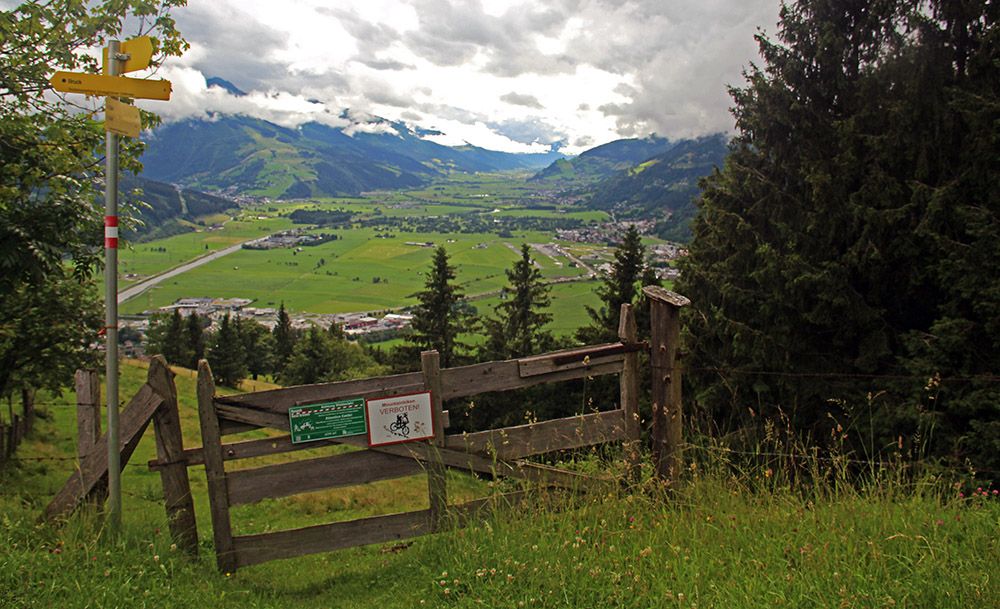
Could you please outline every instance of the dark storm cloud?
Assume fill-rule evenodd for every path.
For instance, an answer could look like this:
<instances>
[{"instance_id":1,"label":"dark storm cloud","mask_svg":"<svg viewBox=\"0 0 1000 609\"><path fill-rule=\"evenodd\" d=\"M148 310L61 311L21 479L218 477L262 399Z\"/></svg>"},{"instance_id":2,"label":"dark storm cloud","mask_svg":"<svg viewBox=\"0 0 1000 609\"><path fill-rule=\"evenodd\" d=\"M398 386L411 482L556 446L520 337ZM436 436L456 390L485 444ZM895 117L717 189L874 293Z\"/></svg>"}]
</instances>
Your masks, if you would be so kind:
<instances>
[{"instance_id":1,"label":"dark storm cloud","mask_svg":"<svg viewBox=\"0 0 1000 609\"><path fill-rule=\"evenodd\" d=\"M538 109L543 109L543 106L538 99L538 98L532 95L522 94L515 92L510 92L500 97L500 100L513 105L525 106L526 107Z\"/></svg>"}]
</instances>

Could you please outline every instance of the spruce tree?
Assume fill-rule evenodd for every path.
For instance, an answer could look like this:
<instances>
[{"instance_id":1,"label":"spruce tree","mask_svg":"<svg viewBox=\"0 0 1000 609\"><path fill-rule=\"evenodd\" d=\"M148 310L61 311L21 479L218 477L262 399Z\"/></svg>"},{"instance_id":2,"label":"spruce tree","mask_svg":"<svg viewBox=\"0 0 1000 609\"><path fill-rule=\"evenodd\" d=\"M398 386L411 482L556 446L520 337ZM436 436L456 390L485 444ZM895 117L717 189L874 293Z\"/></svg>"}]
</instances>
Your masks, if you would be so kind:
<instances>
[{"instance_id":1,"label":"spruce tree","mask_svg":"<svg viewBox=\"0 0 1000 609\"><path fill-rule=\"evenodd\" d=\"M253 380L257 380L260 375L272 373L275 354L275 341L272 335L263 325L252 319L245 319L237 318L237 331L246 356L246 364L248 372Z\"/></svg>"},{"instance_id":2,"label":"spruce tree","mask_svg":"<svg viewBox=\"0 0 1000 609\"><path fill-rule=\"evenodd\" d=\"M292 327L290 318L282 301L280 305L277 317L277 323L274 328L272 333L275 343L274 352L275 356L274 367L277 371L282 371L294 351L296 339L295 332Z\"/></svg>"},{"instance_id":3,"label":"spruce tree","mask_svg":"<svg viewBox=\"0 0 1000 609\"><path fill-rule=\"evenodd\" d=\"M425 349L435 349L440 353L441 367L448 367L454 364L458 344L457 337L460 332L465 330L469 315L462 305L463 293L451 283L455 278L455 268L449 264L446 250L442 245L435 252L430 272L425 283L425 289L417 294L419 304L415 307L411 334L407 340L416 346Z\"/></svg>"},{"instance_id":4,"label":"spruce tree","mask_svg":"<svg viewBox=\"0 0 1000 609\"><path fill-rule=\"evenodd\" d=\"M222 319L219 329L213 338L208 357L215 379L216 383L230 387L237 387L239 382L247 376L246 356L244 348L237 331L237 323L231 320L228 312Z\"/></svg>"},{"instance_id":5,"label":"spruce tree","mask_svg":"<svg viewBox=\"0 0 1000 609\"><path fill-rule=\"evenodd\" d=\"M586 307L592 325L577 330L577 339L587 343L612 342L616 340L621 307L622 303L634 303L639 292L639 281L643 274L645 249L641 242L640 236L635 226L629 226L621 243L615 250L611 271L596 292L603 304L598 308Z\"/></svg>"},{"instance_id":6,"label":"spruce tree","mask_svg":"<svg viewBox=\"0 0 1000 609\"><path fill-rule=\"evenodd\" d=\"M496 317L484 320L483 324L487 339L483 350L486 359L504 359L524 356L542 351L550 347L553 341L551 333L542 330L553 316L542 311L550 305L549 286L543 282L541 273L531 260L529 246L522 244L521 257L506 273L509 284L505 289L506 299L495 307Z\"/></svg>"},{"instance_id":7,"label":"spruce tree","mask_svg":"<svg viewBox=\"0 0 1000 609\"><path fill-rule=\"evenodd\" d=\"M161 354L170 363L174 365L183 366L189 363L189 354L188 343L185 328L185 323L178 309L174 309L171 314L154 318L151 323L147 336L147 351L153 354Z\"/></svg>"},{"instance_id":8,"label":"spruce tree","mask_svg":"<svg viewBox=\"0 0 1000 609\"><path fill-rule=\"evenodd\" d=\"M204 358L205 345L204 334L204 328L202 324L202 319L193 311L188 317L186 324L186 348L188 359L184 365L191 369L197 369L198 361Z\"/></svg>"},{"instance_id":9,"label":"spruce tree","mask_svg":"<svg viewBox=\"0 0 1000 609\"><path fill-rule=\"evenodd\" d=\"M959 463L966 458L1000 468L1000 390L976 378L1000 370L1000 215L997 122L1000 95L998 10L995 3L892 0L880 3L803 0L782 8L778 40L758 35L763 64L747 69L745 87L731 89L738 132L723 170L705 179L688 259L683 263L679 291L693 300L685 315L693 380L701 406L724 429L782 415L802 432L828 438L830 415L869 431L854 445L861 455L919 440L921 448ZM970 380L937 384L937 376Z\"/></svg>"}]
</instances>

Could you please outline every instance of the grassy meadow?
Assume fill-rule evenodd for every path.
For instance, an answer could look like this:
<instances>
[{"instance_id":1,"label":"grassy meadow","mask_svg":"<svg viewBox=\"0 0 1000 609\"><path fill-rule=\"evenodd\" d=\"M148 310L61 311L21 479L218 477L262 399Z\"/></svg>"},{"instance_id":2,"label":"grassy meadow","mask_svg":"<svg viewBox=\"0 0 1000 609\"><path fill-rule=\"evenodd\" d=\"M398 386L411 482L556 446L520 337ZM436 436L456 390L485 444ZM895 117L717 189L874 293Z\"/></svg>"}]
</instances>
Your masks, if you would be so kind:
<instances>
[{"instance_id":1,"label":"grassy meadow","mask_svg":"<svg viewBox=\"0 0 1000 609\"><path fill-rule=\"evenodd\" d=\"M192 561L173 547L167 531L158 476L144 465L156 452L150 430L123 474L124 530L119 540L102 539L101 518L91 509L76 514L60 526L36 524L37 515L73 469L75 410L71 395L40 398L43 414L32 437L21 446L16 459L0 467L0 606L7 608L172 607L334 608L493 607L692 607L738 609L763 606L960 608L995 606L1000 590L994 567L1000 555L1000 501L989 486L976 493L972 478L908 477L901 467L877 468L851 485L836 470L821 473L819 485L792 484L776 464L737 468L721 450L689 449L684 483L669 496L653 481L601 494L551 495L477 519L470 528L395 544L385 544L268 563L224 575L215 570L203 469L190 468L201 542L201 557ZM273 530L427 507L425 479L416 477L263 502L234 509L233 522L237 534ZM180 370L176 379L186 446L199 445L193 373ZM510 488L451 473L448 490L453 503ZM614 449L574 456L577 466L619 471ZM122 396L127 399L144 381L145 369L135 363L123 366ZM248 467L281 459L241 461Z\"/></svg>"}]
</instances>

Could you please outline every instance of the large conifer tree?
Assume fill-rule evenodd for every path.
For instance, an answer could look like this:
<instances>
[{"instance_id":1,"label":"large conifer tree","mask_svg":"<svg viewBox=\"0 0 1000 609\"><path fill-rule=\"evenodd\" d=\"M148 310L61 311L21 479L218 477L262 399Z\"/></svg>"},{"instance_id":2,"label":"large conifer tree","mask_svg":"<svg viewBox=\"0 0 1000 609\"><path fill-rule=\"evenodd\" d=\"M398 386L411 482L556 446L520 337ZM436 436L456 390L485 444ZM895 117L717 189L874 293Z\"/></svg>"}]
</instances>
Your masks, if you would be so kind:
<instances>
[{"instance_id":1,"label":"large conifer tree","mask_svg":"<svg viewBox=\"0 0 1000 609\"><path fill-rule=\"evenodd\" d=\"M542 329L553 317L544 311L550 304L549 287L543 282L541 273L530 258L530 248L522 243L521 257L506 273L509 284L504 291L506 298L495 309L497 317L483 321L487 339L484 349L487 359L503 359L524 356L544 350L552 345L553 339L550 333Z\"/></svg>"},{"instance_id":2,"label":"large conifer tree","mask_svg":"<svg viewBox=\"0 0 1000 609\"><path fill-rule=\"evenodd\" d=\"M586 307L591 320L591 325L577 330L577 338L586 343L609 342L616 341L621 305L625 303L634 303L639 292L639 281L643 275L645 250L638 232L634 226L629 226L621 242L615 251L611 271L596 292L602 301L600 308Z\"/></svg>"},{"instance_id":3,"label":"large conifer tree","mask_svg":"<svg viewBox=\"0 0 1000 609\"><path fill-rule=\"evenodd\" d=\"M425 283L425 289L417 294L419 303L415 309L409 341L418 347L425 349L435 349L440 353L441 367L449 367L454 363L458 334L465 330L468 317L461 305L463 294L452 282L455 278L455 268L449 264L447 250L441 245L435 252L431 268Z\"/></svg>"},{"instance_id":4,"label":"large conifer tree","mask_svg":"<svg viewBox=\"0 0 1000 609\"><path fill-rule=\"evenodd\" d=\"M880 3L803 0L782 8L779 41L757 36L764 65L746 71L747 86L731 89L738 132L724 169L703 181L704 192L679 290L693 300L686 318L698 397L718 423L741 424L750 412L773 414L780 408L801 429L810 429L828 437L827 414L843 419L860 411L874 414L862 424L875 440L868 450L915 440L955 460L975 456L1000 466L1000 388L974 378L1000 370L1000 202L998 196L999 96L997 4L979 0L963 2L892 0ZM936 384L935 376L968 380Z\"/></svg>"},{"instance_id":5,"label":"large conifer tree","mask_svg":"<svg viewBox=\"0 0 1000 609\"><path fill-rule=\"evenodd\" d=\"M208 357L215 380L219 384L235 388L241 380L247 376L246 354L238 332L236 322L232 321L228 312L222 319L219 329L213 338Z\"/></svg>"}]
</instances>

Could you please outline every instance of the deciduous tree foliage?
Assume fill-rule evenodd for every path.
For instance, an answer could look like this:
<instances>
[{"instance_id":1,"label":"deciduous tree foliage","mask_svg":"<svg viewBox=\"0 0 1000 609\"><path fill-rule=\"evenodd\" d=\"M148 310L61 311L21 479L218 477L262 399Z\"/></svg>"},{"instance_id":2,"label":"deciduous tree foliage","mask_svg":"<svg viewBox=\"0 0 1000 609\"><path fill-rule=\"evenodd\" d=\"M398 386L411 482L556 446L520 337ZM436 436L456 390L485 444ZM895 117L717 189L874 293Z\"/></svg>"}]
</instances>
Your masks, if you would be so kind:
<instances>
[{"instance_id":1,"label":"deciduous tree foliage","mask_svg":"<svg viewBox=\"0 0 1000 609\"><path fill-rule=\"evenodd\" d=\"M285 385L297 385L349 379L384 374L386 369L380 366L367 354L361 346L350 342L336 326L326 333L313 325L296 344L293 354L279 377L280 382Z\"/></svg>"},{"instance_id":2,"label":"deciduous tree foliage","mask_svg":"<svg viewBox=\"0 0 1000 609\"><path fill-rule=\"evenodd\" d=\"M826 437L839 420L864 427L865 450L878 451L892 446L1000 467L1000 389L995 376L1000 368L1000 171L1000 84L996 3L980 0L954 2L805 0L783 7L777 41L761 33L757 38L764 64L746 70L746 86L731 89L738 132L723 170L707 178L679 290L694 302L686 317L692 382L703 410L722 427L747 425L753 413L766 419L781 409L797 428Z\"/></svg>"},{"instance_id":3,"label":"deciduous tree foliage","mask_svg":"<svg viewBox=\"0 0 1000 609\"><path fill-rule=\"evenodd\" d=\"M104 45L108 39L125 37L124 24L128 24L134 34L150 34L157 42L156 61L181 52L186 46L169 15L170 8L185 3L181 0L85 2L81 0L53 0L46 2L27 1L10 10L0 11L0 309L4 312L0 329L0 367L13 360L36 371L31 375L2 374L0 396L15 390L11 382L30 382L48 386L69 382L73 368L86 363L100 326L99 303L85 292L97 290L90 282L102 255L101 214L98 194L102 168L103 128L94 120L93 105L84 106L81 95L67 104L49 93L48 77L57 69L96 72L100 68L91 51ZM139 145L125 141L122 148L121 167L137 170ZM30 325L38 331L14 339ZM31 348L25 348L19 341L32 335ZM146 113L147 124L154 118Z\"/></svg>"}]
</instances>

